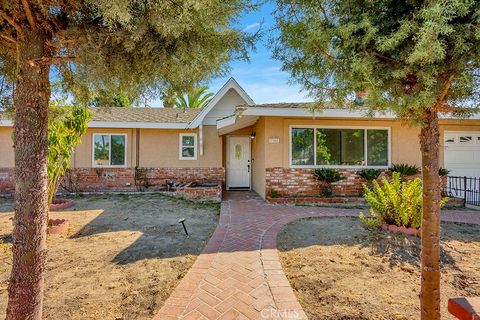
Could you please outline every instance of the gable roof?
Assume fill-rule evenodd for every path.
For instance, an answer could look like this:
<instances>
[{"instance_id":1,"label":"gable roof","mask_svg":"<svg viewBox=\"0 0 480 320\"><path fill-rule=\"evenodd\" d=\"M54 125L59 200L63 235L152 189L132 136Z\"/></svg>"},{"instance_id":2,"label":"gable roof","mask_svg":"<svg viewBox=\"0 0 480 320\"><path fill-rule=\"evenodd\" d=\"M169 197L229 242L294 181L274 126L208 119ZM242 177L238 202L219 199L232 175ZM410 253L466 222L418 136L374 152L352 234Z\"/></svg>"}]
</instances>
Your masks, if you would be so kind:
<instances>
[{"instance_id":1,"label":"gable roof","mask_svg":"<svg viewBox=\"0 0 480 320\"><path fill-rule=\"evenodd\" d=\"M241 98L245 101L246 105L254 105L255 103L253 100L239 84L232 76L220 89L209 102L188 126L188 128L194 128L199 126L202 122L205 117L213 108L228 91L232 89L236 91Z\"/></svg>"}]
</instances>

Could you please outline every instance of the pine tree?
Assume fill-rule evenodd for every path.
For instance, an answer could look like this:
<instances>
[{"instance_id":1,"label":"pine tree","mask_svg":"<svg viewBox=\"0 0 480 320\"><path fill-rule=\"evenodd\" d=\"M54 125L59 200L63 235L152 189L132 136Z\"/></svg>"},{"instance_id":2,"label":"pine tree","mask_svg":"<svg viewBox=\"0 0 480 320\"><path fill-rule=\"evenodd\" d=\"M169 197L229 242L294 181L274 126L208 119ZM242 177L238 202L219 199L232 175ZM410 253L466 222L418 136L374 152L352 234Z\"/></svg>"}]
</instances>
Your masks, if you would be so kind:
<instances>
[{"instance_id":1,"label":"pine tree","mask_svg":"<svg viewBox=\"0 0 480 320\"><path fill-rule=\"evenodd\" d=\"M280 33L275 49L275 57L282 61L284 69L290 71L293 77L306 88L318 102L318 108L327 103L344 106L347 100L356 100L373 115L377 112L393 111L397 116L421 128L420 139L422 159L423 201L421 271L421 320L435 320L440 318L440 254L439 239L440 235L439 148L439 115L446 114L468 115L478 108L480 48L480 2L473 0L452 0L430 1L408 0L277 0L276 18Z\"/></svg>"},{"instance_id":2,"label":"pine tree","mask_svg":"<svg viewBox=\"0 0 480 320\"><path fill-rule=\"evenodd\" d=\"M121 92L130 97L138 97L146 91L160 93L170 86L181 89L186 89L201 81L224 73L228 61L234 58L245 58L247 50L252 42L252 37L232 27L241 12L254 8L248 0L208 0L204 1L182 0L149 1L144 0L0 0L0 80L9 80L14 88L13 102L15 113L14 138L16 195L13 237L13 264L9 286L9 298L6 319L41 319L46 255L47 179L47 150L48 144L47 129L48 107L51 94L51 79L59 80L64 89L79 101L92 101L91 92Z\"/></svg>"}]
</instances>

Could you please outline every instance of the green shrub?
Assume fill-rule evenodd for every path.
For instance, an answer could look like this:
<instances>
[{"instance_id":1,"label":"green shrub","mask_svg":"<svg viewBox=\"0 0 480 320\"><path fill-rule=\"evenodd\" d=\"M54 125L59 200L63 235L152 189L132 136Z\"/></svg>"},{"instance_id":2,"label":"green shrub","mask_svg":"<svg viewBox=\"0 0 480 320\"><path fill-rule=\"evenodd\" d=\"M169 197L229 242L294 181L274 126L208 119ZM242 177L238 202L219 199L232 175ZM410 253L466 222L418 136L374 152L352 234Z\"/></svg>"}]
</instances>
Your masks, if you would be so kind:
<instances>
[{"instance_id":1,"label":"green shrub","mask_svg":"<svg viewBox=\"0 0 480 320\"><path fill-rule=\"evenodd\" d=\"M325 184L322 191L322 195L327 196L331 196L333 193L331 184L345 179L345 177L337 170L329 168L319 168L314 170L313 174L315 178L319 181L324 183Z\"/></svg>"},{"instance_id":2,"label":"green shrub","mask_svg":"<svg viewBox=\"0 0 480 320\"><path fill-rule=\"evenodd\" d=\"M271 189L268 194L269 196L269 197L273 198L277 198L279 196L279 192L277 190L273 189Z\"/></svg>"},{"instance_id":3,"label":"green shrub","mask_svg":"<svg viewBox=\"0 0 480 320\"><path fill-rule=\"evenodd\" d=\"M361 177L370 183L377 179L380 175L381 174L381 170L377 169L369 168L371 169L364 169L357 171L357 175Z\"/></svg>"},{"instance_id":4,"label":"green shrub","mask_svg":"<svg viewBox=\"0 0 480 320\"><path fill-rule=\"evenodd\" d=\"M413 165L405 164L406 163L402 163L400 164L393 164L391 168L389 170L392 174L395 172L399 173L402 177L415 175L419 173L419 169L417 166Z\"/></svg>"},{"instance_id":5,"label":"green shrub","mask_svg":"<svg viewBox=\"0 0 480 320\"><path fill-rule=\"evenodd\" d=\"M378 227L383 223L413 228L418 228L421 226L422 214L422 183L421 179L417 178L407 181L402 181L401 176L398 172L394 172L390 183L384 176L382 179L382 186L376 181L372 182L374 186L372 190L364 185L365 199L370 206L370 217L366 217L360 212L360 217L368 226ZM441 200L442 207L449 199L445 198Z\"/></svg>"},{"instance_id":6,"label":"green shrub","mask_svg":"<svg viewBox=\"0 0 480 320\"><path fill-rule=\"evenodd\" d=\"M451 171L445 168L439 168L439 176L443 177L444 176L448 176L448 175L450 172Z\"/></svg>"}]
</instances>

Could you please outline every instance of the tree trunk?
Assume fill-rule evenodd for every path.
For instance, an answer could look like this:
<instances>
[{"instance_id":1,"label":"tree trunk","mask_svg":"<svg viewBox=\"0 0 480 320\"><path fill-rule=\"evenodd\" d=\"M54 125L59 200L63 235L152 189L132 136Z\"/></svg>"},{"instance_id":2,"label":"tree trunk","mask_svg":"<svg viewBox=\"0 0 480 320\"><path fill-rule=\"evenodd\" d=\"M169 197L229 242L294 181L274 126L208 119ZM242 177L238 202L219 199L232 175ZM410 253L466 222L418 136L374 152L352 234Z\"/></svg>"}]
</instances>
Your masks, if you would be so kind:
<instances>
[{"instance_id":1,"label":"tree trunk","mask_svg":"<svg viewBox=\"0 0 480 320\"><path fill-rule=\"evenodd\" d=\"M14 101L15 111L14 141L15 157L15 211L13 233L13 265L8 289L9 295L6 319L41 319L44 287L44 274L47 250L46 241L47 215L48 211L47 200L47 167L48 137L47 133L48 123L48 107L50 96L49 66L39 61L45 54L44 45L47 39L47 35L30 30L19 44L19 52L17 70L17 84Z\"/></svg>"},{"instance_id":2,"label":"tree trunk","mask_svg":"<svg viewBox=\"0 0 480 320\"><path fill-rule=\"evenodd\" d=\"M420 140L422 156L423 198L423 210L421 238L421 292L420 296L421 314L421 320L436 320L440 319L440 222L440 207L441 193L439 171L439 137L438 116L435 110L426 110L424 116L424 120L420 135Z\"/></svg>"}]
</instances>

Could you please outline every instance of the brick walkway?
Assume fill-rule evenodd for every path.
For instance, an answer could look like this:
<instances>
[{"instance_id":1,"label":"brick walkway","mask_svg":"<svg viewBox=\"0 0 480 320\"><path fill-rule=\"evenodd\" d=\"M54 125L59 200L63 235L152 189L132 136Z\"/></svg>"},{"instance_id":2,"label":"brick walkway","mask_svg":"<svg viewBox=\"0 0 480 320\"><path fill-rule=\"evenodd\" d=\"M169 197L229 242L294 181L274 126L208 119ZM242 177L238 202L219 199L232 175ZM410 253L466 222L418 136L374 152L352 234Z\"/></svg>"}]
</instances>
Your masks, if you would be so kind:
<instances>
[{"instance_id":1,"label":"brick walkway","mask_svg":"<svg viewBox=\"0 0 480 320\"><path fill-rule=\"evenodd\" d=\"M308 217L357 216L359 210L318 207L296 207L268 204L261 200L256 194L248 192L228 192L222 202L220 221L218 226L203 252L173 292L155 318L155 320L186 319L308 319L297 300L287 278L284 274L279 260L276 245L277 234L285 224L298 219ZM444 212L441 218L447 221L466 222L480 224L480 212L458 210Z\"/></svg>"}]
</instances>

